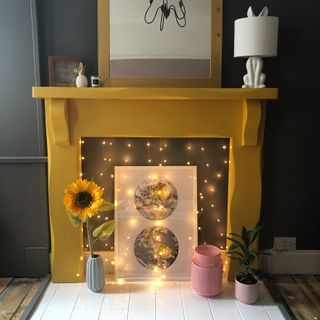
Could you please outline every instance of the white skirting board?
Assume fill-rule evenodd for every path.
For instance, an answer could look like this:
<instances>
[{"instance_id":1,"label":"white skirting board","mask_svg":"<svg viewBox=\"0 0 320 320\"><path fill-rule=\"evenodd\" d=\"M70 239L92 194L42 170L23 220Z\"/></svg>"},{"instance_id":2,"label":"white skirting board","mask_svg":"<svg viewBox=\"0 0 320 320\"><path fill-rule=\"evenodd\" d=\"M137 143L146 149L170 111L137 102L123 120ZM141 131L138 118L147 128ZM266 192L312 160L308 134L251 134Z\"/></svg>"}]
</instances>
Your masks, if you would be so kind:
<instances>
[{"instance_id":1,"label":"white skirting board","mask_svg":"<svg viewBox=\"0 0 320 320\"><path fill-rule=\"evenodd\" d=\"M285 251L280 251L272 250L272 256L265 256L260 258L261 262L261 266L267 273L274 274L320 274L320 250L307 250Z\"/></svg>"}]
</instances>

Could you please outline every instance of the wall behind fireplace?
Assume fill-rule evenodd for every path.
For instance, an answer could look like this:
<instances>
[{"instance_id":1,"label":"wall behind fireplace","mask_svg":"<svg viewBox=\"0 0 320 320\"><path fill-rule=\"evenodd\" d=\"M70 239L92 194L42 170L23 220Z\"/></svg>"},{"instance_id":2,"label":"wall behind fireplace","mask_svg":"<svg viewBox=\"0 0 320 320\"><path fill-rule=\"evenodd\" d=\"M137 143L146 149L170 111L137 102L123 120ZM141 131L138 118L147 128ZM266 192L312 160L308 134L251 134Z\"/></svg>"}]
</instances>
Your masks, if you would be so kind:
<instances>
[{"instance_id":1,"label":"wall behind fireplace","mask_svg":"<svg viewBox=\"0 0 320 320\"><path fill-rule=\"evenodd\" d=\"M320 129L320 115L317 90L320 50L318 35L320 27L320 0L293 0L291 1L261 0L252 1L224 0L223 65L223 74L222 81L223 87L240 87L245 68L245 60L233 58L233 21L237 18L245 16L249 5L253 5L255 11L259 13L265 4L269 7L270 14L280 16L279 53L277 58L265 59L265 71L267 75L267 86L278 87L280 91L279 101L270 102L267 113L264 149L263 193L262 204L262 221L265 225L261 239L261 247L272 248L273 236L297 236L297 249L320 249L320 234L318 230L320 223L319 183L320 177L320 157L318 153ZM42 86L48 83L47 55L77 55L82 57L87 65L88 74L97 74L97 62L96 1L80 0L40 0L38 4L38 14Z\"/></svg>"}]
</instances>

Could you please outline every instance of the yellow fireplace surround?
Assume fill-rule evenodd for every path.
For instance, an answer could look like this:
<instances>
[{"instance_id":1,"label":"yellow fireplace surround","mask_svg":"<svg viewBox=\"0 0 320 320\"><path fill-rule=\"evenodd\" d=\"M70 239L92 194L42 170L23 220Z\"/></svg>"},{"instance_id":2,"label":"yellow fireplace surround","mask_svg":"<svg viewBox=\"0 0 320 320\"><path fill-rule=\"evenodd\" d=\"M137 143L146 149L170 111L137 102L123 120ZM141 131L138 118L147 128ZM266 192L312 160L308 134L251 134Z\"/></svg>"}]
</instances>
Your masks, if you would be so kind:
<instances>
[{"instance_id":1,"label":"yellow fireplace surround","mask_svg":"<svg viewBox=\"0 0 320 320\"><path fill-rule=\"evenodd\" d=\"M79 282L84 280L84 267L82 233L80 229L73 228L65 212L62 202L64 188L79 176L81 169L81 137L230 137L230 160L228 198L227 232L239 232L244 224L250 228L259 220L261 199L261 156L266 100L277 98L277 89L272 88L258 89L162 88L73 88L51 87L33 87L33 98L45 98L46 129L48 154L48 183L51 238L51 263L52 281L57 282ZM232 279L237 269L237 264L230 262L226 271L228 279Z\"/></svg>"}]
</instances>

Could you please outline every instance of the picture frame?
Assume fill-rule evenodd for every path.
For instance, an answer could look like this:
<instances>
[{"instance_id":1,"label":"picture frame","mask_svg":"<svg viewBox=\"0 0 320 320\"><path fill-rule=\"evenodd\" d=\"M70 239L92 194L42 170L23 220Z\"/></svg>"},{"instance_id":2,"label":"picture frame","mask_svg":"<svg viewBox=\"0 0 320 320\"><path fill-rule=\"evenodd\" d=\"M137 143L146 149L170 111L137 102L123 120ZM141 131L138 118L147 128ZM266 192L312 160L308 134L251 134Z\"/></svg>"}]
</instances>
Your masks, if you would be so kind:
<instances>
[{"instance_id":1,"label":"picture frame","mask_svg":"<svg viewBox=\"0 0 320 320\"><path fill-rule=\"evenodd\" d=\"M172 280L189 280L191 275L191 261L194 249L197 244L197 166L116 166L115 171L115 269L116 278L128 281L163 279Z\"/></svg>"},{"instance_id":2,"label":"picture frame","mask_svg":"<svg viewBox=\"0 0 320 320\"><path fill-rule=\"evenodd\" d=\"M49 56L48 60L49 70L49 86L68 87L74 87L76 86L75 82L77 75L74 71L74 69L77 69L82 58L75 56Z\"/></svg>"},{"instance_id":3,"label":"picture frame","mask_svg":"<svg viewBox=\"0 0 320 320\"><path fill-rule=\"evenodd\" d=\"M112 78L110 75L110 0L98 0L98 73L103 85L103 86L114 87L191 87L216 88L221 87L222 53L222 28L223 6L223 0L211 0L211 48L210 71L210 78L127 78Z\"/></svg>"}]
</instances>

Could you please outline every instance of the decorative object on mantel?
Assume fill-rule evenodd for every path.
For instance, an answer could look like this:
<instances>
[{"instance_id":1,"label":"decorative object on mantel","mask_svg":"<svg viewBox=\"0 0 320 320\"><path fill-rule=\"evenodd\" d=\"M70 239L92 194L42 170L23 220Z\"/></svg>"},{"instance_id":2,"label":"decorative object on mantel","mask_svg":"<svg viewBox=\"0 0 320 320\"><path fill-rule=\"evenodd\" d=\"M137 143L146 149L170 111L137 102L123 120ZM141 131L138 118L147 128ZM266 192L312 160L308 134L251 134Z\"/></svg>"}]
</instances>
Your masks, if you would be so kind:
<instances>
[{"instance_id":1,"label":"decorative object on mantel","mask_svg":"<svg viewBox=\"0 0 320 320\"><path fill-rule=\"evenodd\" d=\"M79 227L83 224L87 231L90 253L87 261L86 278L88 288L95 292L101 291L104 285L104 272L103 261L100 255L94 254L93 243L98 240L105 241L111 236L114 230L114 220L111 220L100 225L100 226L93 230L92 229L90 221L93 216L99 212L104 212L113 210L114 206L103 199L103 189L93 182L85 180L79 179L65 188L63 201L71 224L75 227Z\"/></svg>"},{"instance_id":2,"label":"decorative object on mantel","mask_svg":"<svg viewBox=\"0 0 320 320\"><path fill-rule=\"evenodd\" d=\"M247 74L243 77L244 83L243 88L264 88L266 76L262 73L263 65L262 57L272 57L277 55L278 35L278 29L279 19L278 17L268 16L268 8L266 7L262 10L259 16L256 16L250 6L247 13L248 18L243 18L235 20L234 47L234 57L249 57L246 64Z\"/></svg>"},{"instance_id":3,"label":"decorative object on mantel","mask_svg":"<svg viewBox=\"0 0 320 320\"><path fill-rule=\"evenodd\" d=\"M99 87L101 86L100 82L101 84L101 81L99 77L97 76L91 76L91 87Z\"/></svg>"},{"instance_id":4,"label":"decorative object on mantel","mask_svg":"<svg viewBox=\"0 0 320 320\"><path fill-rule=\"evenodd\" d=\"M196 247L192 261L191 286L194 293L201 296L210 297L215 296L221 293L222 289L223 263L221 257L221 252L219 248L212 245L201 245Z\"/></svg>"},{"instance_id":5,"label":"decorative object on mantel","mask_svg":"<svg viewBox=\"0 0 320 320\"><path fill-rule=\"evenodd\" d=\"M257 280L261 277L262 271L253 267L256 258L263 255L270 255L268 251L253 249L251 247L257 238L262 227L258 222L252 231L243 226L241 235L234 233L228 233L233 237L227 237L232 243L229 247L227 252L230 256L230 258L239 261L242 271L236 276L235 283L235 297L240 301L247 304L252 304L258 300L258 295L259 285Z\"/></svg>"},{"instance_id":6,"label":"decorative object on mantel","mask_svg":"<svg viewBox=\"0 0 320 320\"><path fill-rule=\"evenodd\" d=\"M76 86L79 87L87 87L88 85L88 80L86 76L84 75L85 71L85 67L83 63L84 62L80 62L78 67L74 69L74 71L78 76L76 78Z\"/></svg>"},{"instance_id":7,"label":"decorative object on mantel","mask_svg":"<svg viewBox=\"0 0 320 320\"><path fill-rule=\"evenodd\" d=\"M179 0L179 8L178 8L173 4L169 5L169 0L162 0L162 5L158 6L152 18L148 20L148 15L150 10L152 7L154 0L149 0L149 6L146 11L144 17L144 21L148 24L152 24L155 20L159 12L160 12L161 16L160 21L160 31L162 31L164 27L165 19L168 19L171 13L175 15L174 16L179 27L184 28L186 25L186 9L183 0Z\"/></svg>"},{"instance_id":8,"label":"decorative object on mantel","mask_svg":"<svg viewBox=\"0 0 320 320\"><path fill-rule=\"evenodd\" d=\"M81 61L81 57L67 56L49 56L48 60L49 68L49 86L70 87L74 87L75 83L76 77L74 73L74 69L78 67L78 66Z\"/></svg>"}]
</instances>

